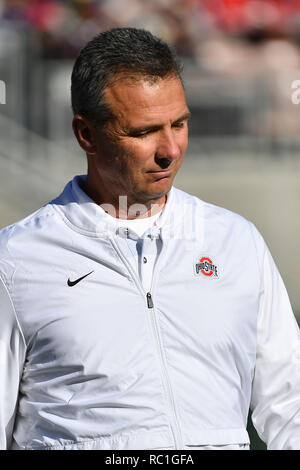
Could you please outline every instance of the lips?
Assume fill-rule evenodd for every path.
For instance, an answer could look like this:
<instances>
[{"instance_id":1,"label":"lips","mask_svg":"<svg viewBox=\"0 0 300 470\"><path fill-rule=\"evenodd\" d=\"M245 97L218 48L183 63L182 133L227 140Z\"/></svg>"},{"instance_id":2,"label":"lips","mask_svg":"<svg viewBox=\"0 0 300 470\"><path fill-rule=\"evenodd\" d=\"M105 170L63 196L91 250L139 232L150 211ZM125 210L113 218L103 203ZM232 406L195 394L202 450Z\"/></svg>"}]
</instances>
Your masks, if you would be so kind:
<instances>
[{"instance_id":1,"label":"lips","mask_svg":"<svg viewBox=\"0 0 300 470\"><path fill-rule=\"evenodd\" d=\"M162 170L160 171L151 171L147 172L154 176L156 180L159 180L164 178L168 178L172 176L173 171L169 170Z\"/></svg>"}]
</instances>

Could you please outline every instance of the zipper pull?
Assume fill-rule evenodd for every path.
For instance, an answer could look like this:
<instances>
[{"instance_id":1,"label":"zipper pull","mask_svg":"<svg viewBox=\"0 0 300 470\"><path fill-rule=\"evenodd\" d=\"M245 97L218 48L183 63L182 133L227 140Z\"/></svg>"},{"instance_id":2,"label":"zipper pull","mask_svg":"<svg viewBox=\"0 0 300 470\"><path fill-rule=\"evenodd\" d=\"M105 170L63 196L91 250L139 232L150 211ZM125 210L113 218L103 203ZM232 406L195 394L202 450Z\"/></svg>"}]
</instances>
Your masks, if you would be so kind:
<instances>
[{"instance_id":1,"label":"zipper pull","mask_svg":"<svg viewBox=\"0 0 300 470\"><path fill-rule=\"evenodd\" d=\"M146 296L147 298L147 302L148 308L152 308L154 307L152 297L150 292L148 292Z\"/></svg>"}]
</instances>

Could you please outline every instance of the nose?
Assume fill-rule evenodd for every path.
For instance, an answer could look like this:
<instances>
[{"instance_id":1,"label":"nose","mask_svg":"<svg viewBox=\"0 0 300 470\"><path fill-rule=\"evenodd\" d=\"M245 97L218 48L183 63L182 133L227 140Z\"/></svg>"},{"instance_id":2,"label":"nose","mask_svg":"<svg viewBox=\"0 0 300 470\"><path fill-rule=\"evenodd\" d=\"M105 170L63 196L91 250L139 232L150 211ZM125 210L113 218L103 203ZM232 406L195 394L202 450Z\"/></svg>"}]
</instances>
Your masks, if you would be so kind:
<instances>
[{"instance_id":1,"label":"nose","mask_svg":"<svg viewBox=\"0 0 300 470\"><path fill-rule=\"evenodd\" d=\"M167 129L169 130L164 131L160 138L156 151L155 158L156 163L162 168L167 168L171 164L173 160L177 160L180 156L181 150L176 140L176 137L171 129Z\"/></svg>"}]
</instances>

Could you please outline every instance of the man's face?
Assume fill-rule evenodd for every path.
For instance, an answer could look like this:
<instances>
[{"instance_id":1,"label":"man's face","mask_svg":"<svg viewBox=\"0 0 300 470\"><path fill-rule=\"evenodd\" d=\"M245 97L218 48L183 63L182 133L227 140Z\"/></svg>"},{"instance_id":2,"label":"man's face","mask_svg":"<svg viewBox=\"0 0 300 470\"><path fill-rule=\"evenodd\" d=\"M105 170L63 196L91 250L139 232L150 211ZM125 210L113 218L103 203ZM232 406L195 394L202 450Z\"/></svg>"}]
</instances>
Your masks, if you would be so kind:
<instances>
[{"instance_id":1,"label":"man's face","mask_svg":"<svg viewBox=\"0 0 300 470\"><path fill-rule=\"evenodd\" d=\"M142 79L137 80L121 77L105 90L105 100L116 118L108 122L105 128L96 132L96 155L92 156L94 160L93 171L97 171L101 181L103 181L107 190L113 193L113 198L117 199L120 195L127 195L128 204L156 202L161 202L172 186L173 180L182 162L188 144L188 131L187 122L189 114L182 85L179 79L174 77L159 80L153 83Z\"/></svg>"}]
</instances>

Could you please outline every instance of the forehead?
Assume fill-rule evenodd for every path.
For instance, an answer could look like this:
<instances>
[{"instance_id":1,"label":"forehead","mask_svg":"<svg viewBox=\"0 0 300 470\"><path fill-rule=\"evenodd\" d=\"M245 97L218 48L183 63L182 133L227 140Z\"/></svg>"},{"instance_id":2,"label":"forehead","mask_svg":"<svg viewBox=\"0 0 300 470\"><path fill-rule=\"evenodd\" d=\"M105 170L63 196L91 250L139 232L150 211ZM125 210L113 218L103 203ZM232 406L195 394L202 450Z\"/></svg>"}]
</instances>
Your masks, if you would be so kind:
<instances>
[{"instance_id":1,"label":"forehead","mask_svg":"<svg viewBox=\"0 0 300 470\"><path fill-rule=\"evenodd\" d=\"M151 124L157 121L171 121L175 120L188 111L183 87L179 78L175 77L170 77L154 81L150 81L146 79L136 79L125 77L120 77L105 89L105 100L121 125L130 125Z\"/></svg>"}]
</instances>

